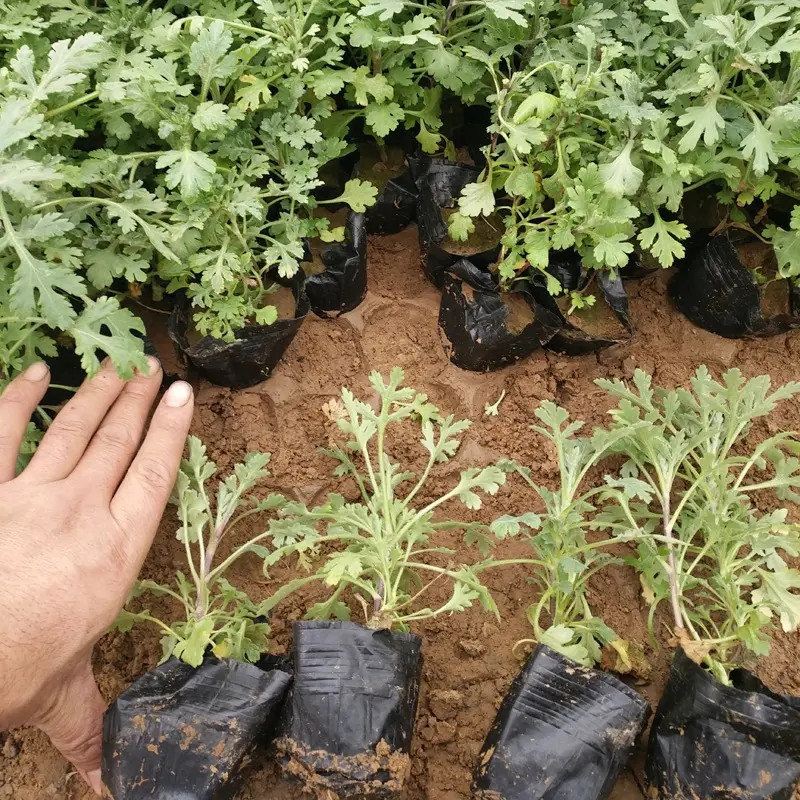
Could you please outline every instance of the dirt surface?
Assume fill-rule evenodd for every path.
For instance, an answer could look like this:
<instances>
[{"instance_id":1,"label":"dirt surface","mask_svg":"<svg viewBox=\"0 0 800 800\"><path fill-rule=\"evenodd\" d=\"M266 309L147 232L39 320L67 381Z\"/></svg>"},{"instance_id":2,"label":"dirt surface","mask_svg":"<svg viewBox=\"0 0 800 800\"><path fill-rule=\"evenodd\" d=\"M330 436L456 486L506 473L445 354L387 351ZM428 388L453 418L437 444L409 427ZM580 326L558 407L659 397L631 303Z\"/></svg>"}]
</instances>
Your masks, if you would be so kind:
<instances>
[{"instance_id":1,"label":"dirt surface","mask_svg":"<svg viewBox=\"0 0 800 800\"><path fill-rule=\"evenodd\" d=\"M465 372L447 362L437 329L438 293L421 275L415 229L369 243L370 292L360 308L334 321L310 316L270 381L238 393L198 382L194 432L202 437L223 472L252 449L272 451L272 475L262 491L280 491L311 504L331 488L354 498L354 486L330 478L331 462L316 449L327 442L330 423L321 409L346 384L363 395L370 370L403 366L409 383L428 394L443 410L475 420L456 461L432 482L433 492L451 484L455 470L508 455L531 467L536 481L553 483L556 466L553 453L527 429L541 399L555 399L590 424L602 422L608 402L591 381L599 376L630 377L637 366L652 372L657 382L669 386L685 383L698 365L705 363L716 373L736 365L748 376L768 372L776 383L798 378L799 334L747 342L725 340L696 328L672 309L665 293L667 274L661 272L629 285L631 312L638 333L632 342L595 355L573 359L540 351L517 365L487 375ZM466 800L475 759L502 696L521 663L511 649L517 641L531 636L524 609L537 598L523 571L511 568L487 574L502 617L501 623L477 609L415 627L424 640L423 685L413 749L408 800ZM0 743L0 796L21 800L60 798L88 800L90 796L66 764L37 732L17 731ZM653 668L651 681L636 687L654 704L663 686L670 655L668 648L651 649L645 632L646 611L634 571L621 567L597 578L590 593L594 609L620 634L642 645ZM111 700L161 656L157 632L145 626L130 634L109 634L96 650L95 668L102 691ZM800 635L777 635L770 656L761 662L757 671L772 689L800 695ZM167 582L183 566L181 548L175 538L175 510L169 509L143 574ZM253 772L241 796L245 800L301 800L298 789L277 779L271 766ZM291 623L325 593L314 588L277 609L273 619L273 649L278 652L289 646ZM291 573L291 567L276 570L265 581L255 557L239 563L229 578L259 600ZM532 499L520 481L512 481L481 513L484 519L531 509ZM612 800L640 800L641 748L630 770L622 776ZM784 404L760 430L800 429L800 406L796 402ZM475 558L453 533L436 543L454 546L467 561ZM525 554L524 546L511 540L497 550L500 558ZM484 416L484 404L494 403L505 389L498 416ZM159 615L175 613L163 599L148 604ZM409 439L407 456L418 461L419 451ZM165 367L173 364L165 349Z\"/></svg>"}]
</instances>

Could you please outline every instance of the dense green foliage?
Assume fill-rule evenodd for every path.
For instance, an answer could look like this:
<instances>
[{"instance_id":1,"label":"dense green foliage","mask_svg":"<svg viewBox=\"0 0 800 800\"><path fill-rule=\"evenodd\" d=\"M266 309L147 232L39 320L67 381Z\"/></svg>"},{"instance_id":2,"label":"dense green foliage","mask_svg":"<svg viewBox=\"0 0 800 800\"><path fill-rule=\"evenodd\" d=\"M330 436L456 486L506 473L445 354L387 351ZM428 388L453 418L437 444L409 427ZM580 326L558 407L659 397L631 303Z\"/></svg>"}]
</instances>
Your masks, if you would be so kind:
<instances>
[{"instance_id":1,"label":"dense green foliage","mask_svg":"<svg viewBox=\"0 0 800 800\"><path fill-rule=\"evenodd\" d=\"M498 271L505 280L531 267L546 270L554 251L575 247L588 268L621 268L638 248L666 267L682 257L689 230L680 213L686 192L706 186L727 209L727 223L747 227L775 246L781 276L800 275L800 211L790 212L800 196L800 6L787 0L649 0L634 7L620 0L369 0L146 0L24 0L0 4L0 367L5 378L62 340L72 342L88 372L106 352L125 375L142 362L141 327L131 298L185 291L192 300L196 330L229 340L246 320L270 323L277 313L269 303L274 277L298 271L306 237L342 238L316 209L335 200L360 211L373 203L376 188L357 179L341 180L320 195L326 170L364 137L378 141L403 130L424 152L453 154L456 122L486 107L492 116L484 152L489 162L450 219L453 237L467 237L475 217L501 209L506 228Z\"/></svg>"},{"instance_id":2,"label":"dense green foliage","mask_svg":"<svg viewBox=\"0 0 800 800\"><path fill-rule=\"evenodd\" d=\"M488 99L493 108L492 143L484 149L489 163L479 182L467 187L461 200L461 215L451 218L451 233L466 237L472 218L501 207L507 215L501 275L509 279L528 265L546 269L552 251L577 247L586 266L614 268L625 266L636 249L648 252L661 266L668 267L684 255L689 229L679 213L686 192L707 185L727 209L730 223L742 225L774 241L782 277L800 276L800 232L796 212L790 231L768 222L768 206L800 200L800 9L797 4L757 0L647 0L643 3L576 3L572 10L557 1L537 3L540 14L524 59L502 52L466 51L487 71L493 90Z\"/></svg>"}]
</instances>

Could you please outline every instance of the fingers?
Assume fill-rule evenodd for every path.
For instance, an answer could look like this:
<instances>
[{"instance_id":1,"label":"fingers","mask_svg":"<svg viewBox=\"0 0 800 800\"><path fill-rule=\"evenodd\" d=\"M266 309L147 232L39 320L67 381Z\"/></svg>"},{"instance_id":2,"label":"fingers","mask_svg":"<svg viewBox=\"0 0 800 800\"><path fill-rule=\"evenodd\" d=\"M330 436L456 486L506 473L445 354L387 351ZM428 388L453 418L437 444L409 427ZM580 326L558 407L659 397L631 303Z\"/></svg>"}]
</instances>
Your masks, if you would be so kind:
<instances>
[{"instance_id":1,"label":"fingers","mask_svg":"<svg viewBox=\"0 0 800 800\"><path fill-rule=\"evenodd\" d=\"M22 476L26 480L35 480L41 482L61 480L67 477L79 462L86 448L111 406L122 392L126 382L119 378L111 362L107 362L98 374L83 383L74 396L57 415Z\"/></svg>"},{"instance_id":2,"label":"fingers","mask_svg":"<svg viewBox=\"0 0 800 800\"><path fill-rule=\"evenodd\" d=\"M111 503L111 513L128 539L125 546L132 564L138 571L148 551L174 484L193 413L193 393L188 383L176 382L167 391L153 416L146 438Z\"/></svg>"},{"instance_id":3,"label":"fingers","mask_svg":"<svg viewBox=\"0 0 800 800\"><path fill-rule=\"evenodd\" d=\"M74 481L110 496L114 493L128 468L140 444L145 424L154 400L160 387L161 367L157 359L150 356L148 360L149 370L147 375L139 374L128 382L100 425L71 476Z\"/></svg>"},{"instance_id":4,"label":"fingers","mask_svg":"<svg viewBox=\"0 0 800 800\"><path fill-rule=\"evenodd\" d=\"M52 743L74 766L97 793L101 794L101 783L100 778L103 716L106 706L93 678L90 662L87 658L72 677L59 686L52 706L34 722L50 739Z\"/></svg>"},{"instance_id":5,"label":"fingers","mask_svg":"<svg viewBox=\"0 0 800 800\"><path fill-rule=\"evenodd\" d=\"M15 476L16 464L24 434L34 412L45 393L49 384L49 370L46 364L39 362L32 365L9 384L0 396L0 483L12 480Z\"/></svg>"}]
</instances>

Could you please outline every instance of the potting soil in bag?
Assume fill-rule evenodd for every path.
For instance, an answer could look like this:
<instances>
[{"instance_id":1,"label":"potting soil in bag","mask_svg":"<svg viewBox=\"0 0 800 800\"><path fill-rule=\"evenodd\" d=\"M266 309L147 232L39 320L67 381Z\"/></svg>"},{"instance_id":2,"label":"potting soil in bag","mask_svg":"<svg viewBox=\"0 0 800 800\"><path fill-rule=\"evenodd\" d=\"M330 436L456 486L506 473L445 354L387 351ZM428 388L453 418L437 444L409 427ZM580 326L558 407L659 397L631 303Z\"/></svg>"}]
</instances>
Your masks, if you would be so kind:
<instances>
[{"instance_id":1,"label":"potting soil in bag","mask_svg":"<svg viewBox=\"0 0 800 800\"><path fill-rule=\"evenodd\" d=\"M680 650L674 656L668 682L656 712L650 736L646 766L646 775L651 797L660 800L791 800L800 779L800 698L780 695L770 691L751 673L742 669L731 672L732 686L725 686Z\"/></svg>"},{"instance_id":2,"label":"potting soil in bag","mask_svg":"<svg viewBox=\"0 0 800 800\"><path fill-rule=\"evenodd\" d=\"M102 780L112 800L229 800L240 787L241 768L246 758L258 744L266 743L273 734L292 676L274 662L266 661L259 666L231 660L210 658L196 669L174 658L143 675L111 704L104 718L102 761Z\"/></svg>"},{"instance_id":3,"label":"potting soil in bag","mask_svg":"<svg viewBox=\"0 0 800 800\"><path fill-rule=\"evenodd\" d=\"M583 667L545 646L539 645L513 681L481 750L475 776L473 797L477 800L603 800L609 797L615 783L647 721L650 707L641 696L608 673Z\"/></svg>"},{"instance_id":4,"label":"potting soil in bag","mask_svg":"<svg viewBox=\"0 0 800 800\"><path fill-rule=\"evenodd\" d=\"M399 798L409 771L409 756L421 678L421 640L415 635L368 629L355 623L335 621L306 621L294 625L294 682L286 704L280 738L276 743L284 772L320 798L329 798L329 791L339 800Z\"/></svg>"},{"instance_id":5,"label":"potting soil in bag","mask_svg":"<svg viewBox=\"0 0 800 800\"><path fill-rule=\"evenodd\" d=\"M772 336L800 327L797 291L791 293L791 313L766 318L761 308L762 292L752 273L742 261L729 232L708 239L704 246L694 249L684 261L668 285L669 294L678 309L695 325L727 338L762 337Z\"/></svg>"},{"instance_id":6,"label":"potting soil in bag","mask_svg":"<svg viewBox=\"0 0 800 800\"><path fill-rule=\"evenodd\" d=\"M270 325L249 324L236 331L236 340L229 342L208 335L191 344L188 338L192 309L187 299L178 301L170 317L168 331L179 356L184 362L189 362L198 373L213 383L236 389L252 386L267 379L298 332L310 308L308 299L303 286L304 277L301 270L292 278L285 281L272 272L267 279L291 288L295 303L294 315L290 318L280 319Z\"/></svg>"},{"instance_id":7,"label":"potting soil in bag","mask_svg":"<svg viewBox=\"0 0 800 800\"><path fill-rule=\"evenodd\" d=\"M602 270L593 275L601 295L595 306L584 313L589 317L604 302L621 329L619 334L603 335L589 332L569 322L546 287L546 282L543 277L532 274L530 292L540 305L548 310L560 320L559 330L545 343L544 348L569 355L581 355L598 351L611 346L629 341L633 337L634 330L629 311L627 294L621 275Z\"/></svg>"},{"instance_id":8,"label":"potting soil in bag","mask_svg":"<svg viewBox=\"0 0 800 800\"><path fill-rule=\"evenodd\" d=\"M445 272L455 263L465 257L478 267L485 268L496 261L500 250L499 237L485 247L479 246L467 253L465 248L469 244L453 243L448 244L448 226L443 210L456 208L463 187L477 179L479 171L467 165L434 159L420 159L412 164L412 172L417 176L416 183L418 193L417 216L422 267L427 277L438 287L442 286Z\"/></svg>"},{"instance_id":9,"label":"potting soil in bag","mask_svg":"<svg viewBox=\"0 0 800 800\"><path fill-rule=\"evenodd\" d=\"M493 276L463 258L442 274L443 286L439 316L439 328L450 360L459 367L474 371L487 371L508 365L530 354L552 338L560 328L562 322L556 315L538 304L531 295L528 282L518 281L506 292L500 292Z\"/></svg>"},{"instance_id":10,"label":"potting soil in bag","mask_svg":"<svg viewBox=\"0 0 800 800\"><path fill-rule=\"evenodd\" d=\"M353 310L361 303L367 293L367 242L365 214L350 212L345 223L346 239L344 243L335 243L323 249L321 253L321 259L325 268L320 272L311 275L306 279L305 288L311 308L318 316L325 317L331 314L340 314Z\"/></svg>"}]
</instances>

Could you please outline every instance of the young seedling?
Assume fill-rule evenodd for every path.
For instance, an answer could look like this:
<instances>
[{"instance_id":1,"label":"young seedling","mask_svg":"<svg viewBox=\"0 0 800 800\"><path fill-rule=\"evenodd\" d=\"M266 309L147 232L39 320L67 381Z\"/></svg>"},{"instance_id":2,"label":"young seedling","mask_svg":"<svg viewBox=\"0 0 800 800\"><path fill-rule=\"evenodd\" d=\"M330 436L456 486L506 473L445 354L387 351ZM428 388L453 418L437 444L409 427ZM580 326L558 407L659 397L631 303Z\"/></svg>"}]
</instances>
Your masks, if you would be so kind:
<instances>
[{"instance_id":1,"label":"young seedling","mask_svg":"<svg viewBox=\"0 0 800 800\"><path fill-rule=\"evenodd\" d=\"M172 500L177 506L181 524L176 537L184 544L189 578L181 570L177 574L177 587L173 588L148 580L139 581L133 595L170 596L179 602L185 613L185 619L169 623L153 617L147 609L137 613L123 610L117 622L118 629L129 630L136 621L150 621L162 629L163 661L172 655L195 667L200 665L209 647L217 657L256 662L267 648L270 627L263 617L275 603L270 599L258 604L224 578L227 570L246 553L253 552L273 563L285 552L270 553L257 542L276 535L280 522L235 548L225 557L220 557L220 545L244 519L283 508L287 501L280 495L272 494L260 501L250 493L253 487L270 474L266 468L271 455L264 453L251 453L218 485L214 502L210 499L208 485L216 473L216 465L207 456L205 446L193 435L189 440L189 456L182 462ZM303 549L301 544L290 549Z\"/></svg>"},{"instance_id":2,"label":"young seedling","mask_svg":"<svg viewBox=\"0 0 800 800\"><path fill-rule=\"evenodd\" d=\"M627 643L593 613L588 598L588 583L594 574L620 560L608 552L608 546L631 540L627 526L597 525L592 519L605 488L588 483L589 474L627 432L598 430L590 436L579 436L584 423L570 420L568 411L547 400L534 411L541 424L531 427L554 447L558 468L558 486L552 490L533 481L529 470L507 461L502 468L517 470L544 505L544 515L528 512L518 516L502 516L491 527L499 538L519 535L522 529L535 557L493 562L490 566L505 564L532 568L530 581L538 586L541 597L527 609L536 645L507 692L481 749L472 794L482 800L499 797L511 800L549 796L606 800L650 714L646 700L611 674L594 668L601 660L606 646L614 649L628 671L633 669ZM612 536L590 542L589 529L608 528ZM558 709L570 709L567 714L552 713ZM586 771L575 765L591 764Z\"/></svg>"},{"instance_id":3,"label":"young seedling","mask_svg":"<svg viewBox=\"0 0 800 800\"><path fill-rule=\"evenodd\" d=\"M691 381L691 390L653 388L650 376L637 369L631 389L619 381L602 380L597 383L621 401L612 414L614 430L629 432L617 441L617 449L627 457L621 479L608 482L618 501L606 510L604 521L628 525L642 534L633 563L640 572L645 596L651 604L650 622L652 631L655 612L662 601L669 600L673 636L692 659L707 666L718 680L729 685L731 670L746 661L747 652L764 656L770 648L767 632L776 619L787 633L800 626L800 597L792 591L800 588L800 572L787 566L784 557L800 554L798 527L788 523L786 508L761 513L753 500L756 492L771 492L778 500L800 501L796 488L800 485L800 444L791 432L780 432L753 446L747 437L755 421L771 413L779 402L800 392L800 383L790 383L770 393L770 378L762 376L746 381L736 368L726 372L719 383L701 366ZM637 497L642 501L632 505L630 498Z\"/></svg>"},{"instance_id":4,"label":"young seedling","mask_svg":"<svg viewBox=\"0 0 800 800\"><path fill-rule=\"evenodd\" d=\"M495 603L470 566L438 566L427 561L428 555L454 555L454 550L430 544L431 536L443 530L464 529L467 542L477 544L485 552L490 540L482 524L448 520L434 521L434 513L450 500L459 500L471 511L482 507L477 489L493 495L505 481L505 473L497 466L464 469L453 487L425 504L417 500L430 489L428 482L435 467L453 457L470 422L442 416L425 395L403 385L403 370L395 366L387 382L375 371L369 381L380 397L377 412L368 402L357 399L349 389L343 389L335 420L348 441L323 451L339 462L333 474L353 477L361 494L360 502L348 503L338 494L330 494L326 503L310 511L298 504L289 504L284 511L306 526L322 522L328 527L324 541L346 543L346 548L327 557L318 571L285 586L286 593L305 583L319 579L335 590L330 598L309 611L311 618L349 618L349 609L340 599L345 589L352 589L363 608L366 627L406 630L409 623L468 608L477 599L486 610L496 613ZM421 473L411 472L392 457L390 433L408 423L417 424L421 431L420 445L429 455ZM444 583L452 584L451 598L438 607L419 606L431 588Z\"/></svg>"},{"instance_id":5,"label":"young seedling","mask_svg":"<svg viewBox=\"0 0 800 800\"><path fill-rule=\"evenodd\" d=\"M499 416L499 410L500 406L506 395L506 390L504 389L501 393L497 400L493 403L486 403L484 407L484 416Z\"/></svg>"},{"instance_id":6,"label":"young seedling","mask_svg":"<svg viewBox=\"0 0 800 800\"><path fill-rule=\"evenodd\" d=\"M584 423L570 420L568 412L550 401L544 401L534 412L543 425L533 425L531 429L554 445L559 471L558 488L552 490L533 481L530 470L513 462L503 462L502 468L517 471L534 491L544 506L544 514L528 512L518 516L503 515L492 524L491 529L498 538L521 535L522 530L534 553L534 558L487 562L482 568L506 565L520 565L534 568L530 580L540 588L540 599L528 608L527 615L533 628L535 641L561 653L579 664L593 666L601 661L603 646L612 646L629 667L627 645L591 609L587 597L588 585L592 576L609 565L622 562L607 551L609 545L630 541L630 531L623 525L600 526L593 521L596 498L606 492L603 486L586 486L587 475L627 433L623 430L611 431L597 430L590 436L577 436ZM590 542L587 534L590 529L609 529L613 537Z\"/></svg>"}]
</instances>

